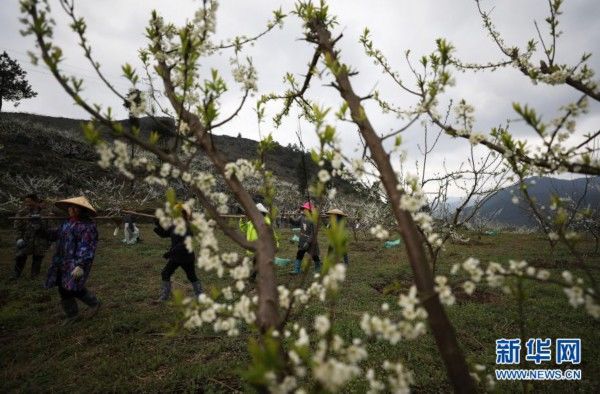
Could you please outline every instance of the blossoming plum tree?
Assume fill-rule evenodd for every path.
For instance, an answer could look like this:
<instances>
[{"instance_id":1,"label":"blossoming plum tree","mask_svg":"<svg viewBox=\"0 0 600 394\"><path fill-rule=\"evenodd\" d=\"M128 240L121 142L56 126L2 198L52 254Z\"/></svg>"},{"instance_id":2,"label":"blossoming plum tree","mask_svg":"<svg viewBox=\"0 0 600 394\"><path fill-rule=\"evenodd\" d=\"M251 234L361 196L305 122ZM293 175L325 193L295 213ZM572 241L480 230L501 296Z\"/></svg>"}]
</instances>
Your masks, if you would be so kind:
<instances>
[{"instance_id":1,"label":"blossoming plum tree","mask_svg":"<svg viewBox=\"0 0 600 394\"><path fill-rule=\"evenodd\" d=\"M431 330L453 388L460 392L474 392L482 367L467 364L444 306L454 304L453 283L447 277L433 274L432 265L444 241L425 207L429 202L422 188L425 178L407 178L392 165L392 156L403 148L397 132L392 152L385 149L383 137L376 132L362 103L374 98L383 109L392 106L378 94L360 97L350 81L356 72L343 61L337 45L342 37L332 35L337 23L324 2L298 1L292 14L303 21L305 40L315 48L305 79L301 84L290 73L286 77L290 89L281 94L264 94L255 106L259 122L264 120L265 106L283 101L283 108L273 121L278 125L294 104L313 125L320 144L310 154L320 171L310 190L317 200L336 195L325 186L336 175L360 180L367 173L379 179L378 191L385 196L404 242L414 278L414 285L398 298L397 305L382 304L380 312L364 311L360 325L363 337L343 338L334 331L336 295L345 280L346 268L340 261L345 252L344 229L334 225L326 231L333 250L325 257L322 273L311 277L306 269L293 289L277 283L273 265L275 250L273 231L255 206L247 180L259 181L261 193L272 215L276 215L274 179L261 160L227 162L212 140L212 133L235 117L257 87L256 72L251 60L240 58L244 47L283 23L286 14L276 10L265 31L253 37L236 37L227 42L212 42L216 27L217 1L205 0L191 19L182 26L175 26L153 11L147 30L148 46L139 52L145 73L153 88L145 98L141 92L134 99L118 91L104 76L87 39L85 20L76 15L74 0L59 0L92 68L122 102L128 102L133 117L149 112L149 102L175 118L176 144L168 149L157 145L157 132L144 139L134 127L129 131L113 118L111 109L83 100L84 81L66 74L61 67L63 52L53 38L54 22L48 0L20 0L25 34L34 36L40 57L66 92L94 119L83 127L86 137L96 146L102 167L114 166L126 177L140 176L149 184L168 186L181 181L194 193L180 208L173 188L167 192L165 205L155 212L163 228L173 225L179 234L186 234L181 210L190 212L193 236L186 238L187 249L197 249L197 266L229 280L219 291L184 301L186 327L208 326L227 335L239 335L243 324L258 328L258 339L249 341L252 363L244 377L258 388L275 392L338 391L353 379L365 379L373 393L382 391L407 392L414 379L412 373L399 361L386 361L377 368L367 365L366 339L377 339L396 345L399 341L415 339ZM589 147L600 132L585 136L580 143L568 147L564 144L575 125L571 119L584 111L587 99L600 100L584 55L581 66L571 67L554 63L554 43L545 50L548 60L539 67L531 65L536 46L532 43L524 53L503 43L486 13L481 11L486 27L508 60L500 64L479 65L464 64L453 57L452 46L440 38L436 52L421 59L419 72L413 65L414 88L403 82L365 32L360 40L368 56L374 59L403 91L415 97L415 106L403 111L409 125L422 118L449 135L490 149L522 179L528 174L566 172L600 175L600 164ZM492 68L514 65L535 83L565 83L585 96L575 104L566 106L562 116L548 125L528 106L515 105L515 109L542 138L542 148L531 150L504 128L493 129L489 135L472 131L474 108L462 100L456 108L458 122L452 123L438 113L438 99L452 82L451 69ZM587 312L599 319L598 288L589 270L585 279L565 271L560 279L518 260L510 261L507 267L492 261L485 267L474 257L452 268L466 294L471 294L480 286L500 287L508 293L518 292L522 280L544 281L562 286L573 307L584 306ZM354 123L365 147L362 158L352 158L342 151L329 108L315 104L309 97L311 78L326 78L344 100L335 117ZM241 91L240 105L231 115L221 115L220 100L229 89L219 70L202 71L199 60L232 50L231 72ZM259 239L250 243L220 215L228 210L228 195L216 189L217 176L257 229ZM561 219L564 215L557 205L555 236L578 256L576 238ZM221 248L214 233L218 229L239 246L254 253L255 261ZM323 303L327 312L314 318L312 326L300 326L297 318L313 302ZM141 77L137 70L125 63L123 73L135 89ZM246 287L254 263L258 271L257 294L251 296ZM551 34L555 37L560 1L552 1L550 18ZM200 152L210 160L212 172L192 165ZM274 145L270 135L259 142L259 158ZM496 173L494 165L476 166L473 159L473 174ZM374 223L371 233L381 239L389 236L389 230ZM168 106L155 99L156 81L160 81ZM155 156L129 154L128 142ZM115 142L104 140L99 124L110 131ZM308 217L318 223L318 210ZM579 266L585 269L585 262L578 257Z\"/></svg>"}]
</instances>

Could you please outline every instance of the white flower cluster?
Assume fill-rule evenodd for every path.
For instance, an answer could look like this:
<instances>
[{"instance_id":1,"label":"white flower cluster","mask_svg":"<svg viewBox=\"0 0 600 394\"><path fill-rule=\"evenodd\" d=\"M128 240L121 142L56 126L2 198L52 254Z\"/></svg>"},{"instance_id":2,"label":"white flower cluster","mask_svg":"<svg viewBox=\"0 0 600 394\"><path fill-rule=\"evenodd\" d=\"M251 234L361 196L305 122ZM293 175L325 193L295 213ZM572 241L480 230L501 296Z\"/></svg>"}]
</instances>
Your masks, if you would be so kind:
<instances>
[{"instance_id":1,"label":"white flower cluster","mask_svg":"<svg viewBox=\"0 0 600 394\"><path fill-rule=\"evenodd\" d=\"M298 288L293 291L292 294L295 300L301 304L305 305L313 298L319 299L323 303L327 298L328 293L336 293L339 289L340 283L345 280L346 270L346 266L340 262L329 269L328 273L322 277L320 275L316 275L316 279L322 279L319 281L313 281L307 289ZM289 303L289 292L280 291L280 305Z\"/></svg>"},{"instance_id":2,"label":"white flower cluster","mask_svg":"<svg viewBox=\"0 0 600 394\"><path fill-rule=\"evenodd\" d=\"M194 303L188 302L188 307L185 311L185 327L191 329L199 327L205 324L212 324L213 329L216 333L223 332L230 336L235 336L239 335L239 325L242 320L247 324L251 324L255 322L256 318L254 311L256 302L250 300L244 293L236 301L220 303L215 301L205 294L201 294L198 298L198 302Z\"/></svg>"},{"instance_id":3,"label":"white flower cluster","mask_svg":"<svg viewBox=\"0 0 600 394\"><path fill-rule=\"evenodd\" d=\"M139 91L132 91L126 96L126 100L128 104L128 109L130 113L133 117L139 118L145 115L147 111L147 101L144 93Z\"/></svg>"},{"instance_id":4,"label":"white flower cluster","mask_svg":"<svg viewBox=\"0 0 600 394\"><path fill-rule=\"evenodd\" d=\"M326 315L317 315L314 322L314 327L316 331L320 336L324 336L329 330L331 327L330 321Z\"/></svg>"},{"instance_id":5,"label":"white flower cluster","mask_svg":"<svg viewBox=\"0 0 600 394\"><path fill-rule=\"evenodd\" d=\"M253 324L256 320L255 309L259 298L255 297L251 300L247 295L241 293L245 288L252 266L251 260L246 257L242 259L234 252L218 254L219 247L215 232L216 223L212 220L207 220L204 214L192 211L195 200L191 199L183 203L183 209L191 213L190 224L194 231L193 237L186 237L186 246L190 248L195 244L199 249L197 253L197 263L198 267L208 272L213 271L221 278L227 273L233 282L231 286L226 286L220 290L223 300L213 299L205 294L201 295L196 303L188 301L185 313L185 324L187 328L193 328L208 324L212 324L214 332L224 332L231 336L238 335L240 323ZM156 209L156 215L163 228L175 226L175 232L185 232L186 228L185 221L180 217L173 217L173 207L167 202L164 209Z\"/></svg>"},{"instance_id":6,"label":"white flower cluster","mask_svg":"<svg viewBox=\"0 0 600 394\"><path fill-rule=\"evenodd\" d=\"M193 175L190 174L190 183L194 185L215 205L217 210L220 214L224 214L228 212L227 202L228 198L225 193L218 192L214 192L213 189L217 183L214 176L207 172L198 172L197 174ZM185 174L182 175L182 179Z\"/></svg>"},{"instance_id":7,"label":"white flower cluster","mask_svg":"<svg viewBox=\"0 0 600 394\"><path fill-rule=\"evenodd\" d=\"M192 177L192 182L202 193L206 195L211 195L212 191L216 184L216 180L214 176L207 172L199 172Z\"/></svg>"},{"instance_id":8,"label":"white flower cluster","mask_svg":"<svg viewBox=\"0 0 600 394\"><path fill-rule=\"evenodd\" d=\"M106 169L110 166L115 156L112 150L107 143L103 142L96 145L96 151L100 157L98 164L101 168Z\"/></svg>"},{"instance_id":9,"label":"white flower cluster","mask_svg":"<svg viewBox=\"0 0 600 394\"><path fill-rule=\"evenodd\" d=\"M463 99L459 103L454 109L454 111L457 117L457 123L461 123L465 129L462 133L470 134L475 120L474 116L475 110L473 106L469 104Z\"/></svg>"},{"instance_id":10,"label":"white flower cluster","mask_svg":"<svg viewBox=\"0 0 600 394\"><path fill-rule=\"evenodd\" d=\"M434 232L433 224L433 220L432 216L425 212L412 212L411 215L415 223L427 237L427 241L435 248L439 248L443 245L443 241L442 237L438 234Z\"/></svg>"},{"instance_id":11,"label":"white flower cluster","mask_svg":"<svg viewBox=\"0 0 600 394\"><path fill-rule=\"evenodd\" d=\"M225 167L225 177L230 179L234 174L238 180L242 182L247 178L255 178L259 177L259 173L257 172L254 164L249 161L245 159L239 159L234 163L227 163Z\"/></svg>"},{"instance_id":12,"label":"white flower cluster","mask_svg":"<svg viewBox=\"0 0 600 394\"><path fill-rule=\"evenodd\" d=\"M321 169L318 173L318 178L321 183L327 183L331 178L331 176L327 170L323 169Z\"/></svg>"},{"instance_id":13,"label":"white flower cluster","mask_svg":"<svg viewBox=\"0 0 600 394\"><path fill-rule=\"evenodd\" d=\"M472 145L476 145L483 141L486 139L484 135L480 133L471 133L469 137L469 141Z\"/></svg>"},{"instance_id":14,"label":"white flower cluster","mask_svg":"<svg viewBox=\"0 0 600 394\"><path fill-rule=\"evenodd\" d=\"M245 65L239 62L238 58L232 58L230 62L233 68L232 73L235 81L244 87L244 89L253 92L257 90L257 72L252 63L249 60Z\"/></svg>"},{"instance_id":15,"label":"white flower cluster","mask_svg":"<svg viewBox=\"0 0 600 394\"><path fill-rule=\"evenodd\" d=\"M342 160L343 160L342 156L338 151L334 151L332 160L331 161L332 168L335 170L340 170L342 165Z\"/></svg>"},{"instance_id":16,"label":"white flower cluster","mask_svg":"<svg viewBox=\"0 0 600 394\"><path fill-rule=\"evenodd\" d=\"M486 366L481 364L474 364L470 373L471 376L475 382L480 383L484 381L486 389L493 392L496 385L495 376L486 372Z\"/></svg>"},{"instance_id":17,"label":"white flower cluster","mask_svg":"<svg viewBox=\"0 0 600 394\"><path fill-rule=\"evenodd\" d=\"M412 213L416 212L422 208L426 204L426 200L423 195L410 195L405 193L401 195L400 204L400 208L407 211Z\"/></svg>"},{"instance_id":18,"label":"white flower cluster","mask_svg":"<svg viewBox=\"0 0 600 394\"><path fill-rule=\"evenodd\" d=\"M469 279L462 283L463 288L467 294L472 294L475 290L477 285L484 277L488 286L495 288L501 288L505 293L510 294L512 291L506 283L506 278L511 276L527 278L539 281L547 281L552 277L548 270L536 268L528 265L526 261L509 260L508 267L504 267L496 262L490 262L485 270L481 268L479 260L471 257L461 264L455 264L451 270L451 274L455 275L462 269L468 274ZM584 305L587 313L596 319L600 319L600 306L595 297L594 289L584 287L585 281L581 278L574 278L573 274L568 271L563 271L562 276L565 283L563 290L567 296L569 303L575 308Z\"/></svg>"},{"instance_id":19,"label":"white flower cluster","mask_svg":"<svg viewBox=\"0 0 600 394\"><path fill-rule=\"evenodd\" d=\"M402 338L409 339L414 339L422 335L426 332L426 326L423 320L427 318L427 313L424 308L420 306L420 302L417 297L417 291L415 286L412 286L407 294L400 294L398 304L401 309L402 320L396 323L386 317L372 316L367 313L363 314L360 326L367 336L373 336L387 341L394 345L398 343ZM389 309L389 305L386 307L382 306L382 310L386 313Z\"/></svg>"},{"instance_id":20,"label":"white flower cluster","mask_svg":"<svg viewBox=\"0 0 600 394\"><path fill-rule=\"evenodd\" d=\"M159 172L160 176L164 178L168 178L170 177L174 179L178 179L182 178L182 174L181 170L167 162L166 162L162 164L162 165ZM184 172L183 174L189 174L185 176L187 177L185 178L191 181L191 174Z\"/></svg>"},{"instance_id":21,"label":"white flower cluster","mask_svg":"<svg viewBox=\"0 0 600 394\"><path fill-rule=\"evenodd\" d=\"M332 392L338 391L343 386L351 380L361 374L361 369L355 365L341 361L333 357L322 360L314 360L314 367L313 374L316 380L320 382L326 389Z\"/></svg>"},{"instance_id":22,"label":"white flower cluster","mask_svg":"<svg viewBox=\"0 0 600 394\"><path fill-rule=\"evenodd\" d=\"M119 140L115 140L112 147L104 141L96 145L96 150L100 157L98 163L100 167L105 169L113 165L119 170L119 172L129 179L135 178L127 166L133 164L129 155L127 145L123 142Z\"/></svg>"},{"instance_id":23,"label":"white flower cluster","mask_svg":"<svg viewBox=\"0 0 600 394\"><path fill-rule=\"evenodd\" d=\"M379 239L386 239L390 236L388 230L385 229L379 224L378 224L370 229L370 233Z\"/></svg>"},{"instance_id":24,"label":"white flower cluster","mask_svg":"<svg viewBox=\"0 0 600 394\"><path fill-rule=\"evenodd\" d=\"M441 302L446 305L453 305L455 302L455 296L453 295L451 287L448 284L448 279L444 276L439 275L434 278L435 284L434 289L438 294Z\"/></svg>"},{"instance_id":25,"label":"white flower cluster","mask_svg":"<svg viewBox=\"0 0 600 394\"><path fill-rule=\"evenodd\" d=\"M336 188L332 188L328 190L327 199L331 201L333 201L334 200L336 195L337 195L337 190Z\"/></svg>"},{"instance_id":26,"label":"white flower cluster","mask_svg":"<svg viewBox=\"0 0 600 394\"><path fill-rule=\"evenodd\" d=\"M205 294L200 295L197 303L189 303L186 312L186 328L193 328L199 327L205 324L212 324L214 332L227 332L228 335L235 336L239 334L239 325L243 322L246 324L253 324L256 320L255 308L258 301L257 297L251 299L246 295L241 293L245 289L244 280L249 276L249 264L246 258L242 263L243 267L237 266L229 270L230 276L234 279L236 284L233 288L230 286L225 287L221 290L224 300L223 302L218 302ZM211 269L218 265L216 256L212 256L211 262L215 264L210 267ZM231 256L223 255L223 260L231 261Z\"/></svg>"},{"instance_id":27,"label":"white flower cluster","mask_svg":"<svg viewBox=\"0 0 600 394\"><path fill-rule=\"evenodd\" d=\"M349 345L338 335L330 335L331 323L326 315L320 315L315 318L314 325L316 338L312 344L306 329L295 322L291 331L286 329L283 334L285 338L291 338L291 349L286 352L291 364L292 375L277 377L276 371L267 371L264 376L268 383L269 391L277 393L306 393L305 389L301 387L304 380L307 385L312 385L310 371L313 379L317 381L329 392L337 392L352 379L360 376L363 372L359 364L368 358L368 354L365 347L360 339L353 339ZM271 335L276 338L281 335L275 330Z\"/></svg>"},{"instance_id":28,"label":"white flower cluster","mask_svg":"<svg viewBox=\"0 0 600 394\"><path fill-rule=\"evenodd\" d=\"M278 292L278 296L280 308L281 307L287 310L290 306L290 292L285 286L281 285L280 284L277 288Z\"/></svg>"},{"instance_id":29,"label":"white flower cluster","mask_svg":"<svg viewBox=\"0 0 600 394\"><path fill-rule=\"evenodd\" d=\"M218 1L211 1L209 7L199 7L194 14L192 25L196 27L201 34L204 30L208 33L215 33L216 29L216 13L218 9Z\"/></svg>"},{"instance_id":30,"label":"white flower cluster","mask_svg":"<svg viewBox=\"0 0 600 394\"><path fill-rule=\"evenodd\" d=\"M568 298L569 303L575 308L584 305L587 313L596 319L600 319L600 304L596 301L594 289L590 288L584 291L584 280L581 278L575 278L570 271L563 271L562 276L566 284L570 286L563 289Z\"/></svg>"},{"instance_id":31,"label":"white flower cluster","mask_svg":"<svg viewBox=\"0 0 600 394\"><path fill-rule=\"evenodd\" d=\"M352 159L351 162L352 173L356 179L361 179L365 174L365 163L363 160L359 159Z\"/></svg>"},{"instance_id":32,"label":"white flower cluster","mask_svg":"<svg viewBox=\"0 0 600 394\"><path fill-rule=\"evenodd\" d=\"M405 182L408 187L404 187L402 183L398 183L397 189L402 193L400 201L400 208L411 213L416 213L423 207L427 204L427 200L423 191L420 186L420 184L417 176L408 174L406 177L406 182Z\"/></svg>"},{"instance_id":33,"label":"white flower cluster","mask_svg":"<svg viewBox=\"0 0 600 394\"><path fill-rule=\"evenodd\" d=\"M423 232L427 238L427 241L435 248L440 248L443 244L443 240L441 236L434 232L433 224L434 222L432 216L420 209L427 205L427 200L425 194L422 189L418 177L414 175L408 174L405 179L405 183L407 187L403 187L401 182L398 183L397 189L403 192L400 201L400 208L409 212L415 223Z\"/></svg>"},{"instance_id":34,"label":"white flower cluster","mask_svg":"<svg viewBox=\"0 0 600 394\"><path fill-rule=\"evenodd\" d=\"M541 74L538 76L538 80L550 85L552 85L563 84L569 76L569 72L567 70L561 69L549 74Z\"/></svg>"},{"instance_id":35,"label":"white flower cluster","mask_svg":"<svg viewBox=\"0 0 600 394\"><path fill-rule=\"evenodd\" d=\"M147 172L151 172L155 171L156 167L156 164L152 161L148 159L149 158L141 155L143 154L138 154L135 158L131 159L131 164L136 168L142 168L146 170Z\"/></svg>"},{"instance_id":36,"label":"white flower cluster","mask_svg":"<svg viewBox=\"0 0 600 394\"><path fill-rule=\"evenodd\" d=\"M386 360L382 365L383 371L387 372L387 380L388 386L382 381L377 379L373 369L369 369L367 372L366 377L369 383L369 389L368 394L373 394L385 391L397 394L405 394L410 393L410 385L414 383L414 377L412 372L406 369L402 363L392 363Z\"/></svg>"}]
</instances>

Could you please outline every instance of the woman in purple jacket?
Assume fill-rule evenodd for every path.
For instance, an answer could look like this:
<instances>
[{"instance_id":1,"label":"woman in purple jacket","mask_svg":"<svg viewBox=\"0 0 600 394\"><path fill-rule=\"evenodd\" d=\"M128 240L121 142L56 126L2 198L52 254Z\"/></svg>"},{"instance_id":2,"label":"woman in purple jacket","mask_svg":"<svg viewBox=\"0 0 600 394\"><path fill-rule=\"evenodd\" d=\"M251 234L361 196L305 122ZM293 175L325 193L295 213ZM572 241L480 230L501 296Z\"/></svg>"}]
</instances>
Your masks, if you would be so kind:
<instances>
[{"instance_id":1,"label":"woman in purple jacket","mask_svg":"<svg viewBox=\"0 0 600 394\"><path fill-rule=\"evenodd\" d=\"M49 240L57 242L56 248L46 280L45 287L50 288L57 286L61 299L61 303L67 318L65 322L70 322L78 319L78 306L75 298L80 300L90 308L92 316L98 311L100 304L96 296L86 289L85 284L90 274L98 239L98 233L96 225L91 218L96 215L96 211L85 197L77 197L56 202L55 206L68 211L69 219L62 224L58 229L50 230L48 236Z\"/></svg>"}]
</instances>

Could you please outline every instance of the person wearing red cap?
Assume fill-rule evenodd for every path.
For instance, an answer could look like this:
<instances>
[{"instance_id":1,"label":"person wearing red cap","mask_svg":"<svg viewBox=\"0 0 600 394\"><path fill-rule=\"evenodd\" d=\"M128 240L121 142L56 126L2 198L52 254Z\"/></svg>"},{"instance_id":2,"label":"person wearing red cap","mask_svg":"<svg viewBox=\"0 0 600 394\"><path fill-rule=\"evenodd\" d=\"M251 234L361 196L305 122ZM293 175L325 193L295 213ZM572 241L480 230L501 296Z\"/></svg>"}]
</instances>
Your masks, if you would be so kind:
<instances>
[{"instance_id":1,"label":"person wearing red cap","mask_svg":"<svg viewBox=\"0 0 600 394\"><path fill-rule=\"evenodd\" d=\"M303 214L300 219L300 232L298 246L298 250L296 255L296 259L294 263L294 269L291 274L297 274L301 273L302 260L305 254L308 252L315 264L315 272L320 272L321 264L319 256L319 249L318 240L316 236L316 229L315 224L307 218L307 215L311 213L315 206L310 202L305 202L300 208Z\"/></svg>"}]
</instances>

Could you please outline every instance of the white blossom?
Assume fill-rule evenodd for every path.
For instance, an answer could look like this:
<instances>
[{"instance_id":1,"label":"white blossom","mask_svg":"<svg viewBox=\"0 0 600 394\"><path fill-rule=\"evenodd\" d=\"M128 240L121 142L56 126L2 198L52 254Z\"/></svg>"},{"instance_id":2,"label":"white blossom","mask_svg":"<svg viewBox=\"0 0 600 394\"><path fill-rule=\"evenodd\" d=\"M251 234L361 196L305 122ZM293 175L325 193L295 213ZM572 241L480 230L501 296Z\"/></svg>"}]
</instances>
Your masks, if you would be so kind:
<instances>
[{"instance_id":1,"label":"white blossom","mask_svg":"<svg viewBox=\"0 0 600 394\"><path fill-rule=\"evenodd\" d=\"M379 224L378 224L370 229L370 233L379 239L387 239L389 236L389 232L385 229Z\"/></svg>"},{"instance_id":2,"label":"white blossom","mask_svg":"<svg viewBox=\"0 0 600 394\"><path fill-rule=\"evenodd\" d=\"M325 315L320 315L315 318L315 320L314 324L315 330L320 334L318 335L324 336L329 330L331 325L329 320L327 316Z\"/></svg>"},{"instance_id":3,"label":"white blossom","mask_svg":"<svg viewBox=\"0 0 600 394\"><path fill-rule=\"evenodd\" d=\"M466 294L470 295L474 292L476 287L475 283L474 283L470 281L465 281L463 284L463 288Z\"/></svg>"},{"instance_id":4,"label":"white blossom","mask_svg":"<svg viewBox=\"0 0 600 394\"><path fill-rule=\"evenodd\" d=\"M453 305L455 301L455 298L450 287L447 284L447 279L445 276L441 276L437 275L435 279L436 286L434 288L439 295L441 302L446 305Z\"/></svg>"},{"instance_id":5,"label":"white blossom","mask_svg":"<svg viewBox=\"0 0 600 394\"><path fill-rule=\"evenodd\" d=\"M320 182L323 183L327 183L331 178L331 177L328 171L324 169L321 169L318 173L318 177Z\"/></svg>"}]
</instances>

